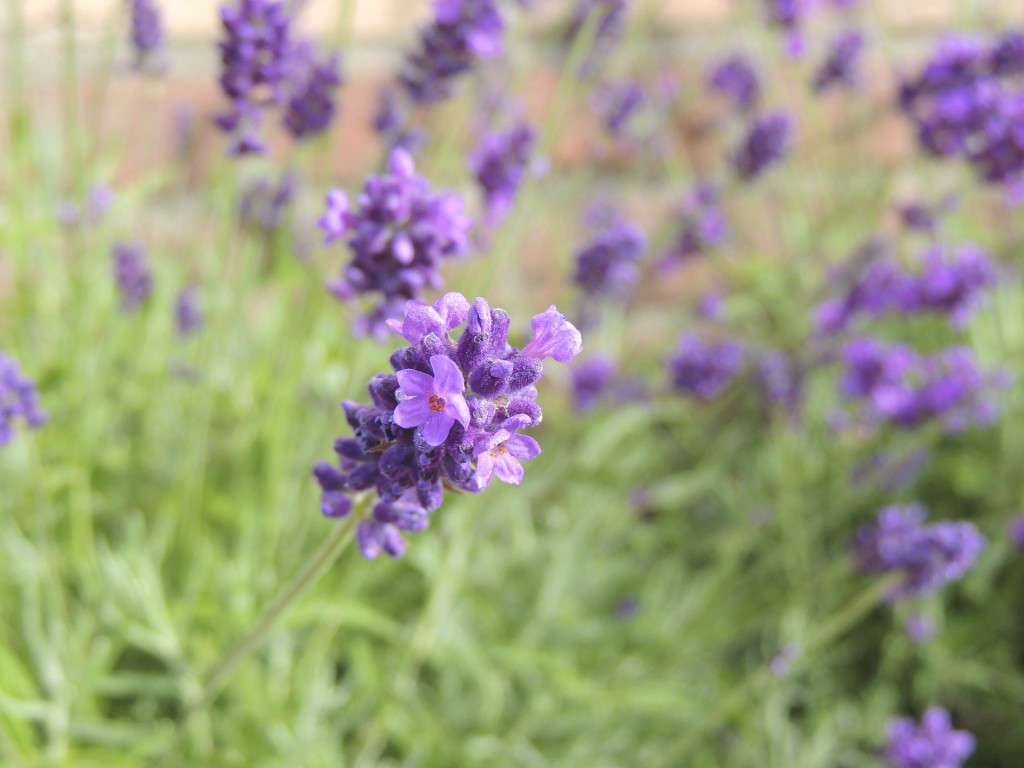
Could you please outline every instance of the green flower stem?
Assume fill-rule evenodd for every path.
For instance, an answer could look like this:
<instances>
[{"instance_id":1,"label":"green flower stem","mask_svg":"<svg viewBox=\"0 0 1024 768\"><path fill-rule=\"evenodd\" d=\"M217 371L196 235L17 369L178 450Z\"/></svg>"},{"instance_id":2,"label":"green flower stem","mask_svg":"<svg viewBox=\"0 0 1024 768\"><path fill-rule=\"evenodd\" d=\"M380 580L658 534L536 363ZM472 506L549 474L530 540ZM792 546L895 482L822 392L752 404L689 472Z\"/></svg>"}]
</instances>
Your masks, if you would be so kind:
<instances>
[{"instance_id":1,"label":"green flower stem","mask_svg":"<svg viewBox=\"0 0 1024 768\"><path fill-rule=\"evenodd\" d=\"M291 606L309 590L338 558L352 540L356 521L366 505L365 500L356 504L352 513L344 520L338 523L330 535L290 582L270 604L257 622L230 650L213 670L203 688L203 692L198 704L202 706L210 706L230 680L238 665L260 647L275 624Z\"/></svg>"}]
</instances>

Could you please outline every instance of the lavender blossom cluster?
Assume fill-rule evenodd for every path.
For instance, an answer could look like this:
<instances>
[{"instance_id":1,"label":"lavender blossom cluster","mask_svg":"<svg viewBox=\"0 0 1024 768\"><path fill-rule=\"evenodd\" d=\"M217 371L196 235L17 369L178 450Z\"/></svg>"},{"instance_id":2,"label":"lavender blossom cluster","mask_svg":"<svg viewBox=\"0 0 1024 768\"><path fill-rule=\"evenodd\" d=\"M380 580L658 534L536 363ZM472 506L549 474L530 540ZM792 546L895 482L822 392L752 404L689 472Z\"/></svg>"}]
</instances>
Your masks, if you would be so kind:
<instances>
[{"instance_id":1,"label":"lavender blossom cluster","mask_svg":"<svg viewBox=\"0 0 1024 768\"><path fill-rule=\"evenodd\" d=\"M603 298L608 298L621 301L627 299L639 275L638 262L646 250L647 240L642 230L621 216L614 215L577 254L573 276L573 281L588 301Z\"/></svg>"},{"instance_id":2,"label":"lavender blossom cluster","mask_svg":"<svg viewBox=\"0 0 1024 768\"><path fill-rule=\"evenodd\" d=\"M669 370L672 386L676 391L694 396L703 400L713 400L723 391L739 372L744 359L743 347L734 342L709 342L702 340L696 333L687 333L681 338L677 352L669 359Z\"/></svg>"},{"instance_id":3,"label":"lavender blossom cluster","mask_svg":"<svg viewBox=\"0 0 1024 768\"><path fill-rule=\"evenodd\" d=\"M886 596L891 601L926 595L963 576L974 564L986 545L986 540L972 523L965 521L946 521L925 525L927 510L919 502L904 506L894 505L882 509L873 523L861 528L853 542L853 550L859 566L864 572L879 574L898 573L900 577Z\"/></svg>"},{"instance_id":4,"label":"lavender blossom cluster","mask_svg":"<svg viewBox=\"0 0 1024 768\"><path fill-rule=\"evenodd\" d=\"M967 161L986 183L1005 184L1020 180L1024 174L1024 33L1012 31L990 43L968 36L955 36L944 39L920 71L902 82L899 95L899 105L916 127L919 141L926 153L941 158L959 157Z\"/></svg>"},{"instance_id":5,"label":"lavender blossom cluster","mask_svg":"<svg viewBox=\"0 0 1024 768\"><path fill-rule=\"evenodd\" d=\"M128 0L130 21L130 40L133 51L132 68L137 71L152 71L158 68L159 64L158 58L164 43L164 29L161 7L153 0Z\"/></svg>"},{"instance_id":6,"label":"lavender blossom cluster","mask_svg":"<svg viewBox=\"0 0 1024 768\"><path fill-rule=\"evenodd\" d=\"M499 55L503 49L504 22L495 0L434 0L434 21L420 31L419 47L408 55L399 79L408 98L413 104L426 105L446 99L451 95L456 79L471 70L478 61Z\"/></svg>"},{"instance_id":7,"label":"lavender blossom cluster","mask_svg":"<svg viewBox=\"0 0 1024 768\"><path fill-rule=\"evenodd\" d=\"M748 113L757 108L761 100L762 88L760 77L754 64L747 56L736 54L727 57L716 64L708 75L707 84L710 89L721 94L732 104L733 108L742 113Z\"/></svg>"},{"instance_id":8,"label":"lavender blossom cluster","mask_svg":"<svg viewBox=\"0 0 1024 768\"><path fill-rule=\"evenodd\" d=\"M526 123L520 123L507 130L484 134L479 145L469 158L469 165L484 195L485 221L490 225L496 225L506 217L512 208L519 187L528 168L537 137L536 131Z\"/></svg>"},{"instance_id":9,"label":"lavender blossom cluster","mask_svg":"<svg viewBox=\"0 0 1024 768\"><path fill-rule=\"evenodd\" d=\"M335 188L327 196L327 211L319 222L328 243L345 238L352 255L341 276L329 282L328 288L338 299L351 300L360 295L374 294L380 297L356 326L357 332L385 336L386 320L400 316L406 301L421 299L425 289L442 287L439 266L443 260L463 253L467 247L471 219L463 213L462 199L456 194L434 192L426 178L416 173L413 158L401 148L391 152L387 174L369 177L358 201L358 209L353 210L344 191Z\"/></svg>"},{"instance_id":10,"label":"lavender blossom cluster","mask_svg":"<svg viewBox=\"0 0 1024 768\"><path fill-rule=\"evenodd\" d=\"M676 217L680 223L668 249L662 256L658 266L663 270L670 269L678 265L689 261L721 245L726 240L727 226L718 188L711 183L699 183L687 193L677 211Z\"/></svg>"},{"instance_id":11,"label":"lavender blossom cluster","mask_svg":"<svg viewBox=\"0 0 1024 768\"><path fill-rule=\"evenodd\" d=\"M815 92L820 93L837 88L854 89L859 83L858 66L864 49L865 41L863 33L857 30L845 30L832 41L827 55L814 76L813 85Z\"/></svg>"},{"instance_id":12,"label":"lavender blossom cluster","mask_svg":"<svg viewBox=\"0 0 1024 768\"><path fill-rule=\"evenodd\" d=\"M926 710L919 724L911 718L895 718L888 723L888 741L884 754L889 768L960 768L975 750L975 739L968 731L954 730L949 712L937 707Z\"/></svg>"},{"instance_id":13,"label":"lavender blossom cluster","mask_svg":"<svg viewBox=\"0 0 1024 768\"><path fill-rule=\"evenodd\" d=\"M793 140L794 126L792 118L784 112L771 112L757 116L751 124L744 138L734 150L731 159L734 171L740 180L746 182L752 181L783 159L790 149Z\"/></svg>"},{"instance_id":14,"label":"lavender blossom cluster","mask_svg":"<svg viewBox=\"0 0 1024 768\"><path fill-rule=\"evenodd\" d=\"M996 282L997 271L992 258L986 251L973 244L964 244L954 248L941 245L930 246L920 253L916 270L903 269L884 252L864 264L855 264L833 276L833 282L844 285L844 293L821 304L816 310L816 320L819 330L829 334L845 330L859 317L874 317L893 312L912 314L927 312L946 314L953 329L965 328L973 312L985 304L989 288Z\"/></svg>"},{"instance_id":15,"label":"lavender blossom cluster","mask_svg":"<svg viewBox=\"0 0 1024 768\"><path fill-rule=\"evenodd\" d=\"M146 259L145 250L138 244L116 243L112 249L112 257L115 280L120 293L120 307L122 312L131 313L136 311L145 303L152 291L153 283L152 271Z\"/></svg>"},{"instance_id":16,"label":"lavender blossom cluster","mask_svg":"<svg viewBox=\"0 0 1024 768\"><path fill-rule=\"evenodd\" d=\"M387 324L410 343L391 354L392 374L379 374L368 385L372 405L344 402L344 410L355 437L338 439L334 445L340 464L318 463L313 471L323 491L321 511L329 517L346 517L353 508L351 494L373 490L379 498L368 518L360 522L356 539L364 556L371 559L383 552L397 558L406 548L402 533L426 529L430 513L441 506L445 489L482 492L494 477L509 484L520 484L524 476L521 461L533 459L541 452L537 441L520 431L541 423L536 384L543 372L543 358L567 363L582 351L582 336L553 306L532 319L533 337L522 349L509 345L510 315L479 298L471 305L460 293L447 293L432 306L418 301L407 302L403 320ZM452 333L465 323L465 329L455 338Z\"/></svg>"},{"instance_id":17,"label":"lavender blossom cluster","mask_svg":"<svg viewBox=\"0 0 1024 768\"><path fill-rule=\"evenodd\" d=\"M30 428L38 428L47 422L47 415L41 406L35 382L24 374L18 362L0 351L0 447L8 445L14 438L15 421L20 421Z\"/></svg>"},{"instance_id":18,"label":"lavender blossom cluster","mask_svg":"<svg viewBox=\"0 0 1024 768\"><path fill-rule=\"evenodd\" d=\"M948 431L958 432L972 425L983 425L993 422L999 410L994 395L1006 385L1001 373L981 371L971 349L966 347L951 347L931 356L922 355L903 345L886 343L871 337L863 337L848 342L841 353L845 367L840 386L860 420L868 424L890 424L902 427L914 427L933 419L941 420Z\"/></svg>"}]
</instances>

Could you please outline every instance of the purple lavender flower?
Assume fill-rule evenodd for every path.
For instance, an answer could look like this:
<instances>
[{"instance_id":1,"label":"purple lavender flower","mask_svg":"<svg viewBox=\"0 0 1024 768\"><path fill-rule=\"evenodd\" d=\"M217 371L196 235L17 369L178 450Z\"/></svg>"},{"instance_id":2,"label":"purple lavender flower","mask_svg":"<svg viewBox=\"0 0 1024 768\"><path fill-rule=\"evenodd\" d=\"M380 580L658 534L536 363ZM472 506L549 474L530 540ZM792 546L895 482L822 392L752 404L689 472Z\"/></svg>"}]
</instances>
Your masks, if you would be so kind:
<instances>
[{"instance_id":1,"label":"purple lavender flower","mask_svg":"<svg viewBox=\"0 0 1024 768\"><path fill-rule=\"evenodd\" d=\"M133 58L132 67L137 71L154 68L156 61L164 42L164 32L161 8L154 0L128 0L131 25L131 42L133 49Z\"/></svg>"},{"instance_id":2,"label":"purple lavender flower","mask_svg":"<svg viewBox=\"0 0 1024 768\"><path fill-rule=\"evenodd\" d=\"M981 248L972 244L964 244L953 250L936 245L924 251L920 257L921 271L917 276L908 281L901 307L904 312L937 311L947 314L953 327L957 329L964 328L975 310L984 304L987 297L987 289L993 285L996 279L996 270L991 257Z\"/></svg>"},{"instance_id":3,"label":"purple lavender flower","mask_svg":"<svg viewBox=\"0 0 1024 768\"><path fill-rule=\"evenodd\" d=\"M94 184L89 187L84 207L73 201L64 201L58 206L57 216L62 225L70 228L82 225L97 225L115 201L116 197L114 190L107 184Z\"/></svg>"},{"instance_id":4,"label":"purple lavender flower","mask_svg":"<svg viewBox=\"0 0 1024 768\"><path fill-rule=\"evenodd\" d=\"M931 58L918 73L901 84L899 100L901 108L917 129L919 141L926 153L936 157L962 157L973 166L983 181L995 184L1014 184L1024 175L1024 89L1019 76L1022 70L1020 52L1024 44L1019 33L1009 33L990 45L974 37L957 36L944 39Z\"/></svg>"},{"instance_id":5,"label":"purple lavender flower","mask_svg":"<svg viewBox=\"0 0 1024 768\"><path fill-rule=\"evenodd\" d=\"M282 123L298 142L323 133L328 129L336 113L336 90L341 84L340 61L336 53L316 62L310 52L304 54L294 53L292 57L300 59L292 65L297 71L294 76L292 91L287 101Z\"/></svg>"},{"instance_id":6,"label":"purple lavender flower","mask_svg":"<svg viewBox=\"0 0 1024 768\"><path fill-rule=\"evenodd\" d=\"M799 657L801 649L797 643L789 642L783 645L769 663L769 670L773 677L780 679L787 677L791 672L794 661Z\"/></svg>"},{"instance_id":7,"label":"purple lavender flower","mask_svg":"<svg viewBox=\"0 0 1024 768\"><path fill-rule=\"evenodd\" d=\"M812 4L813 0L765 0L768 20L771 25L777 28L786 35L786 50L792 56L798 56L802 54L804 49L804 41L800 28L806 14Z\"/></svg>"},{"instance_id":8,"label":"purple lavender flower","mask_svg":"<svg viewBox=\"0 0 1024 768\"><path fill-rule=\"evenodd\" d=\"M179 337L186 337L194 334L201 330L204 324L204 319L198 286L189 285L180 292L175 302L175 327Z\"/></svg>"},{"instance_id":9,"label":"purple lavender flower","mask_svg":"<svg viewBox=\"0 0 1024 768\"><path fill-rule=\"evenodd\" d=\"M950 714L942 708L931 708L924 713L919 726L912 718L895 718L888 722L888 741L885 751L885 757L890 768L960 768L975 749L975 739L969 732L953 730Z\"/></svg>"},{"instance_id":10,"label":"purple lavender flower","mask_svg":"<svg viewBox=\"0 0 1024 768\"><path fill-rule=\"evenodd\" d=\"M287 212L296 195L299 185L299 178L296 172L290 170L283 173L277 184L265 177L260 177L246 186L241 195L239 206L239 220L244 225L268 232L276 230L284 223Z\"/></svg>"},{"instance_id":11,"label":"purple lavender flower","mask_svg":"<svg viewBox=\"0 0 1024 768\"><path fill-rule=\"evenodd\" d=\"M965 521L944 521L930 525L924 523L927 513L923 505L916 503L903 507L895 505L881 509L875 522L861 528L853 542L853 552L862 571L869 573L899 573L902 579L892 587L888 595L890 601L926 595L959 578L971 569L986 545L986 540L972 523Z\"/></svg>"},{"instance_id":12,"label":"purple lavender flower","mask_svg":"<svg viewBox=\"0 0 1024 768\"><path fill-rule=\"evenodd\" d=\"M536 132L527 124L521 123L506 131L484 134L480 143L469 159L469 164L484 194L486 223L495 225L507 216L512 207L519 187L529 163L531 153L536 141Z\"/></svg>"},{"instance_id":13,"label":"purple lavender flower","mask_svg":"<svg viewBox=\"0 0 1024 768\"><path fill-rule=\"evenodd\" d=\"M957 207L959 200L956 195L950 195L933 204L927 204L920 202L909 202L897 206L897 213L904 228L908 230L933 235L937 232L942 219Z\"/></svg>"},{"instance_id":14,"label":"purple lavender flower","mask_svg":"<svg viewBox=\"0 0 1024 768\"><path fill-rule=\"evenodd\" d=\"M857 68L864 46L864 34L857 30L847 30L833 40L827 56L814 76L813 85L815 92L822 93L834 87L854 89L859 83Z\"/></svg>"},{"instance_id":15,"label":"purple lavender flower","mask_svg":"<svg viewBox=\"0 0 1024 768\"><path fill-rule=\"evenodd\" d=\"M617 370L616 364L611 358L603 356L597 356L577 365L571 370L571 380L574 396L574 405L577 410L583 412L593 410L612 383Z\"/></svg>"},{"instance_id":16,"label":"purple lavender flower","mask_svg":"<svg viewBox=\"0 0 1024 768\"><path fill-rule=\"evenodd\" d=\"M844 347L842 357L846 367L841 383L841 393L858 406L861 417L870 424L887 423L904 427L914 427L930 419L941 419L949 431L959 431L973 424L982 425L992 422L997 412L993 394L1005 385L999 373L986 373L979 370L972 351L968 348L950 348L932 356L921 356L906 346L885 344L875 339L866 337L853 340Z\"/></svg>"},{"instance_id":17,"label":"purple lavender flower","mask_svg":"<svg viewBox=\"0 0 1024 768\"><path fill-rule=\"evenodd\" d=\"M394 149L391 154L387 175L370 177L358 200L359 210L351 211L346 193L335 188L327 196L327 212L319 222L326 235L326 243L345 237L352 257L342 276L328 284L331 292L341 299L351 299L361 294L379 294L380 298L368 314L358 322L356 330L361 333L371 332L379 336L385 333L387 319L399 316L404 301L420 298L425 288L440 288L442 280L438 269L442 260L465 252L471 220L463 213L461 198L454 194L434 192L425 177L416 174L413 160L404 150Z\"/></svg>"},{"instance_id":18,"label":"purple lavender flower","mask_svg":"<svg viewBox=\"0 0 1024 768\"><path fill-rule=\"evenodd\" d=\"M434 0L435 21L420 32L420 46L416 51L407 56L404 69L399 78L407 96L414 103L424 105L443 100L451 95L455 79L472 69L479 59L493 58L502 52L504 23L495 0Z\"/></svg>"},{"instance_id":19,"label":"purple lavender flower","mask_svg":"<svg viewBox=\"0 0 1024 768\"><path fill-rule=\"evenodd\" d=\"M123 312L132 313L139 309L149 296L152 290L152 272L147 262L143 248L136 244L117 243L111 248L116 282L121 295L120 307Z\"/></svg>"},{"instance_id":20,"label":"purple lavender flower","mask_svg":"<svg viewBox=\"0 0 1024 768\"><path fill-rule=\"evenodd\" d=\"M843 292L839 297L826 300L815 309L815 321L819 331L826 334L837 333L848 329L859 316L876 316L901 308L909 291L907 275L897 265L886 247L879 247L870 242L865 246L857 250L849 261L831 275L830 282L843 288Z\"/></svg>"},{"instance_id":21,"label":"purple lavender flower","mask_svg":"<svg viewBox=\"0 0 1024 768\"><path fill-rule=\"evenodd\" d=\"M680 392L692 395L703 400L714 400L737 374L743 361L743 351L740 345L732 342L714 343L703 342L695 333L687 333L681 339L677 353L669 361L669 369L673 388Z\"/></svg>"},{"instance_id":22,"label":"purple lavender flower","mask_svg":"<svg viewBox=\"0 0 1024 768\"><path fill-rule=\"evenodd\" d=\"M48 417L41 407L35 382L24 375L18 362L0 351L0 446L5 446L13 440L15 421L20 420L30 428L37 428L46 423Z\"/></svg>"},{"instance_id":23,"label":"purple lavender flower","mask_svg":"<svg viewBox=\"0 0 1024 768\"><path fill-rule=\"evenodd\" d=\"M292 52L291 33L291 19L283 3L278 0L238 0L237 6L222 6L220 15L225 38L219 43L222 68L219 85L231 102L230 110L217 117L218 126L234 137L230 152L234 155L261 154L267 149L259 135L262 112L268 106L280 104L285 96L284 86L289 69L289 56Z\"/></svg>"},{"instance_id":24,"label":"purple lavender flower","mask_svg":"<svg viewBox=\"0 0 1024 768\"><path fill-rule=\"evenodd\" d=\"M765 398L769 405L780 409L792 419L798 419L805 398L806 382L806 368L795 355L776 350L767 350L760 355L757 367Z\"/></svg>"},{"instance_id":25,"label":"purple lavender flower","mask_svg":"<svg viewBox=\"0 0 1024 768\"><path fill-rule=\"evenodd\" d=\"M787 114L780 112L763 114L755 119L746 137L733 153L732 162L735 171L742 181L752 181L785 156L789 150L793 132L793 121Z\"/></svg>"},{"instance_id":26,"label":"purple lavender flower","mask_svg":"<svg viewBox=\"0 0 1024 768\"><path fill-rule=\"evenodd\" d=\"M407 301L404 319L388 324L410 342L390 356L394 374L379 374L369 384L370 405L344 402L345 416L355 436L334 442L340 464L317 463L313 472L322 489L321 512L330 517L344 517L352 512L352 495L373 489L378 499L368 518L361 522L356 537L364 556L371 559L383 552L398 558L405 550L404 532L422 531L429 524L429 513L441 506L445 488L481 493L494 478L517 485L524 479L521 463L540 454L540 445L521 431L538 424L542 417L535 386L543 372L542 357L568 363L582 348L580 333L553 308L533 318L534 337L520 350L508 343L510 316L479 298L471 306L461 294L448 293L431 306L417 301ZM456 338L451 333L464 324L464 331Z\"/></svg>"},{"instance_id":27,"label":"purple lavender flower","mask_svg":"<svg viewBox=\"0 0 1024 768\"><path fill-rule=\"evenodd\" d=\"M389 150L399 148L413 155L426 138L425 130L410 128L408 121L408 111L402 103L398 91L388 86L380 92L378 106L374 116L372 125L375 133L382 138Z\"/></svg>"},{"instance_id":28,"label":"purple lavender flower","mask_svg":"<svg viewBox=\"0 0 1024 768\"><path fill-rule=\"evenodd\" d=\"M726 238L727 228L718 190L713 184L699 183L685 197L675 214L681 224L668 249L662 256L658 264L659 269L666 270L691 260L722 244Z\"/></svg>"},{"instance_id":29,"label":"purple lavender flower","mask_svg":"<svg viewBox=\"0 0 1024 768\"><path fill-rule=\"evenodd\" d=\"M599 232L577 255L573 279L575 283L589 299L608 297L620 301L626 299L639 276L638 263L646 248L646 238L643 232L627 220L616 217L604 230Z\"/></svg>"},{"instance_id":30,"label":"purple lavender flower","mask_svg":"<svg viewBox=\"0 0 1024 768\"><path fill-rule=\"evenodd\" d=\"M757 107L761 98L761 83L756 69L752 61L744 55L736 54L724 59L714 66L707 79L708 87L726 96L737 110L746 113Z\"/></svg>"}]
</instances>

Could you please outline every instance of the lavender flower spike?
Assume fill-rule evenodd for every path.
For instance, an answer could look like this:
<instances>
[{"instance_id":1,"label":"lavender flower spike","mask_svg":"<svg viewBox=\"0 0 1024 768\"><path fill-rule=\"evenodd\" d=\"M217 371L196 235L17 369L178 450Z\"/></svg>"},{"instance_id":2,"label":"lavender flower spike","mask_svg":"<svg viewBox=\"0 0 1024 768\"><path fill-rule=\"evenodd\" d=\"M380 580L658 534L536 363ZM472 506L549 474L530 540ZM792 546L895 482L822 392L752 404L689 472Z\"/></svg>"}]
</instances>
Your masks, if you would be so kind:
<instances>
[{"instance_id":1,"label":"lavender flower spike","mask_svg":"<svg viewBox=\"0 0 1024 768\"><path fill-rule=\"evenodd\" d=\"M416 301L406 302L404 319L389 326L410 342L390 355L394 374L379 373L368 386L371 405L344 402L345 416L353 434L334 441L339 464L318 463L313 472L321 488L321 512L328 517L344 517L352 513L351 495L371 491L379 498L369 515L358 524L357 541L365 557L372 559L383 553L399 558L406 549L405 533L422 531L428 526L430 513L442 505L445 489L481 493L494 477L511 484L521 483L525 474L521 463L539 455L541 446L521 432L540 423L542 416L535 385L543 373L542 361L508 344L510 316L479 298L470 306L464 296L450 292L432 306ZM554 308L534 318L537 352L568 360L582 344L578 332ZM452 334L464 323L464 329L457 337Z\"/></svg>"},{"instance_id":2,"label":"lavender flower spike","mask_svg":"<svg viewBox=\"0 0 1024 768\"><path fill-rule=\"evenodd\" d=\"M534 335L530 342L521 350L521 355L542 359L549 357L561 363L568 363L583 350L582 336L578 329L557 311L556 305L552 304L547 311L535 316L532 320Z\"/></svg>"},{"instance_id":3,"label":"lavender flower spike","mask_svg":"<svg viewBox=\"0 0 1024 768\"><path fill-rule=\"evenodd\" d=\"M755 65L744 55L733 55L719 62L710 73L707 80L708 86L727 97L738 111L749 112L757 106L761 97L761 84Z\"/></svg>"},{"instance_id":4,"label":"lavender flower spike","mask_svg":"<svg viewBox=\"0 0 1024 768\"><path fill-rule=\"evenodd\" d=\"M396 393L399 402L394 414L395 424L404 428L423 426L423 435L428 445L439 446L445 442L453 424L457 421L465 428L469 426L470 412L465 397L465 379L459 367L448 357L436 354L429 359L434 376L413 369L399 370L396 375L400 388Z\"/></svg>"},{"instance_id":5,"label":"lavender flower spike","mask_svg":"<svg viewBox=\"0 0 1024 768\"><path fill-rule=\"evenodd\" d=\"M138 71L155 67L155 59L163 45L164 39L164 30L161 10L158 4L152 0L129 0L129 5L131 25L131 40L134 56L132 64L132 68Z\"/></svg>"},{"instance_id":6,"label":"lavender flower spike","mask_svg":"<svg viewBox=\"0 0 1024 768\"><path fill-rule=\"evenodd\" d=\"M47 422L47 416L40 406L35 382L24 375L18 363L12 358L0 351L0 447L10 444L14 437L14 423L16 419L23 421L29 428L37 428Z\"/></svg>"},{"instance_id":7,"label":"lavender flower spike","mask_svg":"<svg viewBox=\"0 0 1024 768\"><path fill-rule=\"evenodd\" d=\"M732 158L732 163L739 178L744 181L752 181L785 156L789 149L792 140L793 128L793 121L786 113L776 112L763 115L756 119L744 140L734 152Z\"/></svg>"},{"instance_id":8,"label":"lavender flower spike","mask_svg":"<svg viewBox=\"0 0 1024 768\"><path fill-rule=\"evenodd\" d=\"M283 123L286 128L298 142L323 133L328 129L337 111L335 93L342 81L340 71L340 62L337 55L332 55L319 62L311 61L304 66L305 71L298 81L286 105Z\"/></svg>"},{"instance_id":9,"label":"lavender flower spike","mask_svg":"<svg viewBox=\"0 0 1024 768\"><path fill-rule=\"evenodd\" d=\"M888 743L885 750L885 758L890 768L960 768L975 749L975 739L969 732L953 730L950 714L942 708L931 708L925 712L919 725L909 718L891 719L888 725Z\"/></svg>"},{"instance_id":10,"label":"lavender flower spike","mask_svg":"<svg viewBox=\"0 0 1024 768\"><path fill-rule=\"evenodd\" d=\"M121 310L126 313L133 313L146 301L152 290L152 272L146 261L145 253L141 246L118 243L113 246L112 255L116 282L121 294Z\"/></svg>"},{"instance_id":11,"label":"lavender flower spike","mask_svg":"<svg viewBox=\"0 0 1024 768\"><path fill-rule=\"evenodd\" d=\"M469 164L484 194L486 219L489 224L496 224L506 217L511 209L521 182L525 174L536 139L536 133L529 125L522 123L509 130L484 136L480 144L469 160Z\"/></svg>"}]
</instances>

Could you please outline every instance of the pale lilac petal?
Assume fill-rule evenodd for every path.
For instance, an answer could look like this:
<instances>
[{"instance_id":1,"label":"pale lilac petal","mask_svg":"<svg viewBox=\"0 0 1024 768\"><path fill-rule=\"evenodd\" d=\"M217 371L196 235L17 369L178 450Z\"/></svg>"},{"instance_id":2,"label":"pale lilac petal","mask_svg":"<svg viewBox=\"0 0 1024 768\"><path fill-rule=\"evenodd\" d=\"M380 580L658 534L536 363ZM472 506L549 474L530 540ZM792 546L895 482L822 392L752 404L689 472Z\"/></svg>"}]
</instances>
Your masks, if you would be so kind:
<instances>
[{"instance_id":1,"label":"pale lilac petal","mask_svg":"<svg viewBox=\"0 0 1024 768\"><path fill-rule=\"evenodd\" d=\"M468 427L470 420L470 412L468 404L465 398L461 395L448 395L446 399L445 411L465 428Z\"/></svg>"},{"instance_id":2,"label":"pale lilac petal","mask_svg":"<svg viewBox=\"0 0 1024 768\"><path fill-rule=\"evenodd\" d=\"M524 475L524 471L522 466L517 459L513 457L510 453L502 453L494 459L494 472L500 480L508 484L515 485L520 485Z\"/></svg>"},{"instance_id":3,"label":"pale lilac petal","mask_svg":"<svg viewBox=\"0 0 1024 768\"><path fill-rule=\"evenodd\" d=\"M486 451L477 458L477 464L474 478L475 484L478 490L482 490L488 487L492 479L494 471L494 458Z\"/></svg>"},{"instance_id":4,"label":"pale lilac petal","mask_svg":"<svg viewBox=\"0 0 1024 768\"><path fill-rule=\"evenodd\" d=\"M533 438L527 435L515 434L504 444L510 455L518 459L527 460L533 459L541 453L541 449L538 442Z\"/></svg>"},{"instance_id":5,"label":"pale lilac petal","mask_svg":"<svg viewBox=\"0 0 1024 768\"><path fill-rule=\"evenodd\" d=\"M451 330L465 322L469 314L470 304L465 296L457 292L449 292L444 295L435 303L434 307L443 324L446 331Z\"/></svg>"},{"instance_id":6,"label":"pale lilac petal","mask_svg":"<svg viewBox=\"0 0 1024 768\"><path fill-rule=\"evenodd\" d=\"M431 365L434 373L434 392L447 400L453 395L462 395L465 390L465 383L463 375L457 364L445 355L435 355L430 358Z\"/></svg>"},{"instance_id":7,"label":"pale lilac petal","mask_svg":"<svg viewBox=\"0 0 1024 768\"><path fill-rule=\"evenodd\" d=\"M474 456L479 457L500 445L510 438L511 434L504 429L500 429L493 433L487 434L476 443L474 450Z\"/></svg>"},{"instance_id":8,"label":"pale lilac petal","mask_svg":"<svg viewBox=\"0 0 1024 768\"><path fill-rule=\"evenodd\" d=\"M400 402L394 412L394 422L404 428L413 428L427 422L433 412L427 399L423 397L417 397Z\"/></svg>"},{"instance_id":9,"label":"pale lilac petal","mask_svg":"<svg viewBox=\"0 0 1024 768\"><path fill-rule=\"evenodd\" d=\"M428 404L425 408L429 414L426 420L423 432L424 440L430 445L435 447L443 444L447 438L453 425L455 420L447 412L447 408L443 411L431 411Z\"/></svg>"},{"instance_id":10,"label":"pale lilac petal","mask_svg":"<svg viewBox=\"0 0 1024 768\"><path fill-rule=\"evenodd\" d=\"M401 148L396 148L392 150L389 160L389 170L391 174L410 178L415 175L415 163L411 155L405 150Z\"/></svg>"},{"instance_id":11,"label":"pale lilac petal","mask_svg":"<svg viewBox=\"0 0 1024 768\"><path fill-rule=\"evenodd\" d=\"M436 20L441 23L453 23L458 21L461 15L464 0L435 0L434 5L434 12Z\"/></svg>"},{"instance_id":12,"label":"pale lilac petal","mask_svg":"<svg viewBox=\"0 0 1024 768\"><path fill-rule=\"evenodd\" d=\"M434 378L428 374L412 369L404 369L396 373L401 392L406 398L423 397L427 397L434 392Z\"/></svg>"},{"instance_id":13,"label":"pale lilac petal","mask_svg":"<svg viewBox=\"0 0 1024 768\"><path fill-rule=\"evenodd\" d=\"M522 355L543 359L549 356L559 362L566 363L570 361L581 352L583 347L582 336L577 328L558 312L554 304L547 311L532 318L534 337L521 351Z\"/></svg>"}]
</instances>

